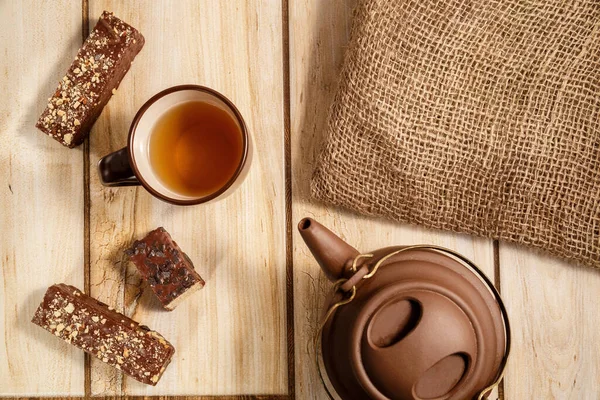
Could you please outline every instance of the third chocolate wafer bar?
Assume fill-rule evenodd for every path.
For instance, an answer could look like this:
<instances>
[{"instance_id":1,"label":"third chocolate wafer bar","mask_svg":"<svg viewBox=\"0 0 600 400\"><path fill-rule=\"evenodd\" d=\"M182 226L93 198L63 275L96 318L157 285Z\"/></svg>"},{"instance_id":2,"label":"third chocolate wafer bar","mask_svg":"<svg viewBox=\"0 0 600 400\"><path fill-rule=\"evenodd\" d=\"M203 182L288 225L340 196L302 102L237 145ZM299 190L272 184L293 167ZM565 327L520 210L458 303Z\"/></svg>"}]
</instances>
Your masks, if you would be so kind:
<instances>
[{"instance_id":1,"label":"third chocolate wafer bar","mask_svg":"<svg viewBox=\"0 0 600 400\"><path fill-rule=\"evenodd\" d=\"M33 322L56 336L81 349L129 375L141 382L155 386L170 361L175 351L172 345L159 334L110 308L105 304L86 295L76 288L65 284L57 284L48 288L44 298L33 318Z\"/></svg>"}]
</instances>

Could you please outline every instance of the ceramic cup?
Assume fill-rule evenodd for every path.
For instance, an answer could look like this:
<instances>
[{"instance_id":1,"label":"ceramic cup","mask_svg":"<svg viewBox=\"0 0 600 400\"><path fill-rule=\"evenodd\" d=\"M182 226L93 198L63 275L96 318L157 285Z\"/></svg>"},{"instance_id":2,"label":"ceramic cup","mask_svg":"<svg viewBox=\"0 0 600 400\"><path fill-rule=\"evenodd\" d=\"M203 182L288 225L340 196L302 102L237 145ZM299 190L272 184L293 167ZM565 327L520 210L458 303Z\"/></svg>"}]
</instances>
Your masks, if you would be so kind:
<instances>
[{"instance_id":1,"label":"ceramic cup","mask_svg":"<svg viewBox=\"0 0 600 400\"><path fill-rule=\"evenodd\" d=\"M155 95L142 106L135 116L129 130L128 146L105 156L98 162L98 167L101 183L106 186L134 186L141 185L154 196L166 202L178 205L194 205L222 199L235 190L243 181L250 167L252 155L252 141L241 114L232 102L223 95L210 88L197 85L182 85L169 88ZM201 197L192 197L173 191L162 183L151 166L149 154L149 144L154 125L167 110L178 104L192 101L206 102L227 112L236 123L242 135L242 156L233 176L222 187L212 194Z\"/></svg>"}]
</instances>

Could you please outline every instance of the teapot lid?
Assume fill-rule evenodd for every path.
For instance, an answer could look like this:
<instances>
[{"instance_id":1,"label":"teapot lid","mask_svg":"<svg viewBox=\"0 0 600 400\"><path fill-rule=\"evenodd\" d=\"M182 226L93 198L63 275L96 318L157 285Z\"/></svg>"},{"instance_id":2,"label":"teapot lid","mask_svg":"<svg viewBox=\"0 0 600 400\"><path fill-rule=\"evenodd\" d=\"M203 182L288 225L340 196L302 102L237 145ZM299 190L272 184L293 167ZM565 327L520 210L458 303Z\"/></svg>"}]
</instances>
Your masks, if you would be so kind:
<instances>
[{"instance_id":1,"label":"teapot lid","mask_svg":"<svg viewBox=\"0 0 600 400\"><path fill-rule=\"evenodd\" d=\"M398 249L382 249L373 254L374 263L367 262L359 269L377 270L376 274L356 286L356 299L339 309L327 323L323 332L323 361L334 387L344 392L343 386L348 377L339 377L346 372L336 346L345 342L353 375L362 389L372 399L405 399L416 400L427 399L462 400L472 398L497 380L503 369L508 351L510 335L506 313L498 294L489 280L471 262L453 251L433 246L412 246ZM341 396L345 399L365 398L360 393Z\"/></svg>"}]
</instances>

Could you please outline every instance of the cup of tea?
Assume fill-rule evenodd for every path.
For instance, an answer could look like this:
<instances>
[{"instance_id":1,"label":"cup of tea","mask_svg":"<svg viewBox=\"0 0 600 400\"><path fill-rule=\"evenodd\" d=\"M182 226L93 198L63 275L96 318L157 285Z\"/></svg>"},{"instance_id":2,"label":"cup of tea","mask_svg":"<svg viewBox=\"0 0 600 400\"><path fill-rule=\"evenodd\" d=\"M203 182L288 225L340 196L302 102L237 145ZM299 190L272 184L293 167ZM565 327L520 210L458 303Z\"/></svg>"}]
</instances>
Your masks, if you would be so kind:
<instances>
[{"instance_id":1,"label":"cup of tea","mask_svg":"<svg viewBox=\"0 0 600 400\"><path fill-rule=\"evenodd\" d=\"M106 186L131 186L140 185L157 198L176 205L195 205L223 198L235 190L243 181L250 167L252 155L251 138L241 114L232 102L223 95L210 88L197 85L181 85L166 89L149 99L136 114L130 127L127 146L100 159L98 166L101 183Z\"/></svg>"}]
</instances>

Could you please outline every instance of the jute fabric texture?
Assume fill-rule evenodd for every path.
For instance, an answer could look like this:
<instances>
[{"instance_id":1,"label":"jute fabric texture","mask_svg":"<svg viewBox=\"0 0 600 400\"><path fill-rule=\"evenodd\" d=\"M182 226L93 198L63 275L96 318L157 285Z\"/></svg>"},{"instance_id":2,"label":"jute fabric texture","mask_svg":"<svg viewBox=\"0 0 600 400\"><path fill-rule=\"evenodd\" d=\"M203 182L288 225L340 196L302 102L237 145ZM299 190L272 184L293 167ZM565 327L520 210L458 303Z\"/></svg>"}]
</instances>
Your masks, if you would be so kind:
<instances>
[{"instance_id":1,"label":"jute fabric texture","mask_svg":"<svg viewBox=\"0 0 600 400\"><path fill-rule=\"evenodd\" d=\"M541 248L561 257L574 259L589 266L600 267L600 0L361 0L358 4L338 89L330 113L325 142L312 181L312 193L318 199L364 213L425 226L505 240Z\"/></svg>"}]
</instances>

